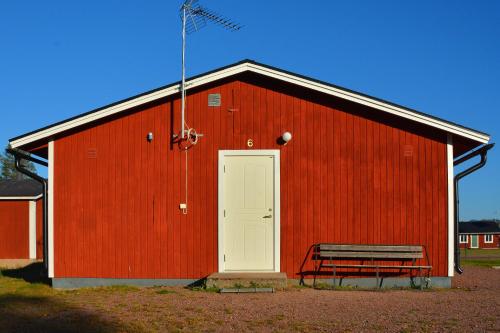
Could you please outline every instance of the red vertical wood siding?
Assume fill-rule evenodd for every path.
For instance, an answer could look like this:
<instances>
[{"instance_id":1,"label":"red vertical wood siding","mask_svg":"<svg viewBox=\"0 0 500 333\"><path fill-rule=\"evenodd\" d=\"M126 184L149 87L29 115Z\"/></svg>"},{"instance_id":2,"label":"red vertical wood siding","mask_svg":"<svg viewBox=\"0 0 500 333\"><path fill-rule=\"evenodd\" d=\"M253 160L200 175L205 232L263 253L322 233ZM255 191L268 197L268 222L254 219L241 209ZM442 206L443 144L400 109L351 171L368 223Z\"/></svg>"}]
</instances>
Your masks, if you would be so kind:
<instances>
[{"instance_id":1,"label":"red vertical wood siding","mask_svg":"<svg viewBox=\"0 0 500 333\"><path fill-rule=\"evenodd\" d=\"M0 259L29 259L29 201L25 200L2 200L0 203Z\"/></svg>"},{"instance_id":2,"label":"red vertical wood siding","mask_svg":"<svg viewBox=\"0 0 500 333\"><path fill-rule=\"evenodd\" d=\"M56 139L54 191L55 203L55 277L147 278L199 278L217 271L217 177L218 149L249 149L246 144L248 138L254 141L253 149L281 149L281 270L295 279L308 247L315 242L405 244L421 244L427 247L435 276L447 276L447 175L445 134L386 116L377 111L264 79L241 77L189 92L187 100L187 123L205 135L189 153L188 215L182 214L178 207L185 197L184 178L185 153L169 140L179 129L179 98L171 98L147 105ZM221 107L207 107L208 93L221 93ZM290 131L294 138L285 146L278 145L277 140L284 131ZM155 133L152 143L145 140L148 132Z\"/></svg>"},{"instance_id":3,"label":"red vertical wood siding","mask_svg":"<svg viewBox=\"0 0 500 333\"><path fill-rule=\"evenodd\" d=\"M491 243L486 243L485 240L485 235L480 235L479 238L479 247L484 249L499 248L500 246L500 235L493 235L493 242Z\"/></svg>"}]
</instances>

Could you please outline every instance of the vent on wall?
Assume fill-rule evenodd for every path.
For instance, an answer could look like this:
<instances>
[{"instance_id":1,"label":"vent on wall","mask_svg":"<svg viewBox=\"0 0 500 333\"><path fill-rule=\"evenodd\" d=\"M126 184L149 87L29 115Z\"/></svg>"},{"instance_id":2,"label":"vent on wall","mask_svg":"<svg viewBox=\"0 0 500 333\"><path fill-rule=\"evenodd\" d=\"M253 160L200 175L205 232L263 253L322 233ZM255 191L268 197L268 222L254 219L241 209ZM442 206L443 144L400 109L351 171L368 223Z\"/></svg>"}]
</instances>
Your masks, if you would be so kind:
<instances>
[{"instance_id":1,"label":"vent on wall","mask_svg":"<svg viewBox=\"0 0 500 333\"><path fill-rule=\"evenodd\" d=\"M211 107L219 107L221 104L221 96L218 92L217 94L209 94L208 97L208 106Z\"/></svg>"},{"instance_id":2,"label":"vent on wall","mask_svg":"<svg viewBox=\"0 0 500 333\"><path fill-rule=\"evenodd\" d=\"M405 157L412 157L413 155L413 146L411 145L405 145L403 149L404 158Z\"/></svg>"},{"instance_id":3,"label":"vent on wall","mask_svg":"<svg viewBox=\"0 0 500 333\"><path fill-rule=\"evenodd\" d=\"M93 159L97 158L97 149L93 148L91 148L87 150L87 156L89 159Z\"/></svg>"}]
</instances>

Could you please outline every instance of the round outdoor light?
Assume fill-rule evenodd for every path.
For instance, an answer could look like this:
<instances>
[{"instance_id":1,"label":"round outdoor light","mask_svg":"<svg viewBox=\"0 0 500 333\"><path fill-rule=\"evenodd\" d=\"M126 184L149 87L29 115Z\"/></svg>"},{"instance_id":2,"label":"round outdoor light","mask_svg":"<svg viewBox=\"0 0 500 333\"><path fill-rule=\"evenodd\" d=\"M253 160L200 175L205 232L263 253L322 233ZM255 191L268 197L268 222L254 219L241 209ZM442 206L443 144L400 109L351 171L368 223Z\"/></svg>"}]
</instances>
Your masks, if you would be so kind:
<instances>
[{"instance_id":1,"label":"round outdoor light","mask_svg":"<svg viewBox=\"0 0 500 333\"><path fill-rule=\"evenodd\" d=\"M289 142L292 138L292 134L291 133L287 131L282 134L282 140L283 140L285 144Z\"/></svg>"}]
</instances>

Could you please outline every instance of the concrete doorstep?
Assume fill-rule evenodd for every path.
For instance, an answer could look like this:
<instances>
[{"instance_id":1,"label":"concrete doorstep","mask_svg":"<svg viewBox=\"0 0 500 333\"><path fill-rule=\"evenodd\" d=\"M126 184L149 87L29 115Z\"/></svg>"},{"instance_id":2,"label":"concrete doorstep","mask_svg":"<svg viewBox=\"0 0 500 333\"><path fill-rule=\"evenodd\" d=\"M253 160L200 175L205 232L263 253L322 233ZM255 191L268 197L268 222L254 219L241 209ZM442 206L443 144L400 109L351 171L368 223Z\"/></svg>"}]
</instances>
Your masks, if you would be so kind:
<instances>
[{"instance_id":1,"label":"concrete doorstep","mask_svg":"<svg viewBox=\"0 0 500 333\"><path fill-rule=\"evenodd\" d=\"M233 288L237 289L250 288L273 288L279 290L285 289L287 286L287 277L286 273L276 273L214 273L207 277L206 284L207 288Z\"/></svg>"}]
</instances>

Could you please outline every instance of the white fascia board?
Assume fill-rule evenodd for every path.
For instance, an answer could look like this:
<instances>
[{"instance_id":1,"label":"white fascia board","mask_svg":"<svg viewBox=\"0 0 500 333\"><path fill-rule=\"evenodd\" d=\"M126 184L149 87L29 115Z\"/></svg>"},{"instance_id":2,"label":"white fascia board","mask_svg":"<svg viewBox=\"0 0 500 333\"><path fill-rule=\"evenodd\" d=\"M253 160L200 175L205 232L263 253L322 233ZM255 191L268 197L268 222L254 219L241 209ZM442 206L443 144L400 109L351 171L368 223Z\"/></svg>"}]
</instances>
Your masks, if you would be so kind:
<instances>
[{"instance_id":1,"label":"white fascia board","mask_svg":"<svg viewBox=\"0 0 500 333\"><path fill-rule=\"evenodd\" d=\"M171 95L179 92L179 86L175 85L161 90L156 91L146 95L141 96L93 113L56 125L34 133L28 136L15 140L10 143L12 148L16 148L60 133L115 114ZM221 79L240 73L246 70L245 63L237 66L229 68L188 81L185 86L192 88Z\"/></svg>"},{"instance_id":2,"label":"white fascia board","mask_svg":"<svg viewBox=\"0 0 500 333\"><path fill-rule=\"evenodd\" d=\"M451 133L468 138L481 143L488 143L490 139L489 136L432 118L419 113L414 112L371 98L348 91L296 76L253 64L248 64L250 70L260 74L282 80L304 87L367 106L395 115L421 123L426 125L444 130L446 132Z\"/></svg>"},{"instance_id":3,"label":"white fascia board","mask_svg":"<svg viewBox=\"0 0 500 333\"><path fill-rule=\"evenodd\" d=\"M370 107L404 118L408 119L458 135L468 138L481 143L486 143L490 140L489 136L470 130L402 108L365 96L318 82L253 63L248 62L219 70L187 81L186 85L188 89L229 77L245 71L249 71L304 87ZM129 109L152 101L172 95L179 92L180 85L174 85L115 105L39 131L11 142L12 148L17 148L26 144L55 135L62 132L85 124Z\"/></svg>"},{"instance_id":4,"label":"white fascia board","mask_svg":"<svg viewBox=\"0 0 500 333\"><path fill-rule=\"evenodd\" d=\"M41 198L42 196L42 194L41 194L37 196L0 196L0 200L36 200Z\"/></svg>"}]
</instances>

